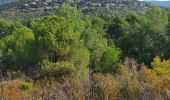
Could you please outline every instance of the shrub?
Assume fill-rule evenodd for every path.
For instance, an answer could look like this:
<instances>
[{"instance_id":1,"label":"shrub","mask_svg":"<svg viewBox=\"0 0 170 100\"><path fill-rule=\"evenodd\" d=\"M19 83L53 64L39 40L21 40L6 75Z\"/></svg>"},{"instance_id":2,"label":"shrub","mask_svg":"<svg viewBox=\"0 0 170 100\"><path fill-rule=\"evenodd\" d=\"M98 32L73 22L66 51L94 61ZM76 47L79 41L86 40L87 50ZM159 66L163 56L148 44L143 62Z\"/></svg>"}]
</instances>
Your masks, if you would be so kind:
<instances>
[{"instance_id":1,"label":"shrub","mask_svg":"<svg viewBox=\"0 0 170 100\"><path fill-rule=\"evenodd\" d=\"M31 87L32 89L32 84L28 82L24 82L20 84L21 89L26 90L30 89Z\"/></svg>"},{"instance_id":2,"label":"shrub","mask_svg":"<svg viewBox=\"0 0 170 100\"><path fill-rule=\"evenodd\" d=\"M75 71L76 68L75 67L73 63L71 62L63 62L65 61L61 62L52 62L44 60L42 63L41 67L43 71L43 72L51 74L56 74L60 73L64 75L65 74L69 74Z\"/></svg>"},{"instance_id":3,"label":"shrub","mask_svg":"<svg viewBox=\"0 0 170 100\"><path fill-rule=\"evenodd\" d=\"M119 76L118 76L116 81L117 81L118 84L117 87L119 91L118 94L118 98L121 99L128 99L132 100L136 98L142 93L143 93L143 88L142 88L139 80L137 71L136 66L132 64L131 66L120 65L119 68ZM134 68L131 67L133 66Z\"/></svg>"},{"instance_id":4,"label":"shrub","mask_svg":"<svg viewBox=\"0 0 170 100\"><path fill-rule=\"evenodd\" d=\"M105 73L108 72L115 72L113 73L117 72L118 68L118 64L120 61L120 56L121 52L119 48L113 47L110 47L106 48L106 49L102 55L101 59L100 60L100 67L101 71Z\"/></svg>"},{"instance_id":5,"label":"shrub","mask_svg":"<svg viewBox=\"0 0 170 100\"><path fill-rule=\"evenodd\" d=\"M29 94L29 91L22 91L21 89L21 85L23 82L23 80L19 79L15 79L13 80L1 81L0 88L0 94L1 98L0 99L3 100L32 100L31 98L31 94Z\"/></svg>"},{"instance_id":6,"label":"shrub","mask_svg":"<svg viewBox=\"0 0 170 100\"><path fill-rule=\"evenodd\" d=\"M93 100L115 100L117 96L117 86L116 81L113 75L107 74L108 75L100 74L94 74L92 77L91 92L91 97L89 97Z\"/></svg>"}]
</instances>

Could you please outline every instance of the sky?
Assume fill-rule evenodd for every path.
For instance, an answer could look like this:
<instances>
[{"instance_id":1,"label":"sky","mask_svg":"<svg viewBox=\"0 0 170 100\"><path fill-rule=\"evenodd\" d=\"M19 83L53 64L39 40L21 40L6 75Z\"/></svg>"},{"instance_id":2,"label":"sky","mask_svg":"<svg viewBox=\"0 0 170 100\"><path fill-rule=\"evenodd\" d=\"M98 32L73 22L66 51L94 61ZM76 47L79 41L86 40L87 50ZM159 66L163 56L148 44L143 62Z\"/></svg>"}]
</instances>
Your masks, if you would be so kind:
<instances>
[{"instance_id":1,"label":"sky","mask_svg":"<svg viewBox=\"0 0 170 100\"><path fill-rule=\"evenodd\" d=\"M170 1L170 0L138 0L141 1Z\"/></svg>"}]
</instances>

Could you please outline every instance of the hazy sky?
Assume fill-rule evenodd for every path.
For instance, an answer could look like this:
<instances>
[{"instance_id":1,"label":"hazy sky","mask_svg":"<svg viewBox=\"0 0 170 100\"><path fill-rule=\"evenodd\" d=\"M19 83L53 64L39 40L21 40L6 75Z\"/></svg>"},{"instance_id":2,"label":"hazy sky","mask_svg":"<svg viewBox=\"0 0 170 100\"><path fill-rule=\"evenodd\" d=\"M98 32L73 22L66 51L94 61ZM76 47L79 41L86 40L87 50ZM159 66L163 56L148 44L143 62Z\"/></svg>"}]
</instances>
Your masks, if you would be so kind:
<instances>
[{"instance_id":1,"label":"hazy sky","mask_svg":"<svg viewBox=\"0 0 170 100\"><path fill-rule=\"evenodd\" d=\"M141 1L170 1L170 0L138 0Z\"/></svg>"},{"instance_id":2,"label":"hazy sky","mask_svg":"<svg viewBox=\"0 0 170 100\"><path fill-rule=\"evenodd\" d=\"M170 0L138 0L141 1L170 1Z\"/></svg>"}]
</instances>

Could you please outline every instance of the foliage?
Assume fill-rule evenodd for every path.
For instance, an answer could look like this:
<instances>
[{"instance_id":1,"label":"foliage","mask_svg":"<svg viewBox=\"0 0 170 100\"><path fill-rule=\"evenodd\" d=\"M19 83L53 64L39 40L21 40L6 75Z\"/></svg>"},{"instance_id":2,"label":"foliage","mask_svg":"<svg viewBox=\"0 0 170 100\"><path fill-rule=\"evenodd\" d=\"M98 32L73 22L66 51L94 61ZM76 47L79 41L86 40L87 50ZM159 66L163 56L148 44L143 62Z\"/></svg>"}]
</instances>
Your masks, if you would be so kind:
<instances>
[{"instance_id":1,"label":"foliage","mask_svg":"<svg viewBox=\"0 0 170 100\"><path fill-rule=\"evenodd\" d=\"M160 32L164 31L167 24L168 20L167 14L159 8L154 6L151 6L150 9L148 9L147 13L146 11L146 16L148 19L152 19L148 21L150 22L148 23L152 30L154 30L156 32Z\"/></svg>"},{"instance_id":2,"label":"foliage","mask_svg":"<svg viewBox=\"0 0 170 100\"><path fill-rule=\"evenodd\" d=\"M150 100L159 99L169 99L169 92L168 92L170 88L169 83L169 79L168 75L163 73L161 74L157 74L157 70L151 69L146 68L148 67L144 67L139 70L138 71L138 67L142 65L140 65L136 63L133 59L126 59L124 63L120 65L119 69L121 69L118 74L114 75L108 74L95 73L88 78L90 79L85 80L80 83L77 83L77 81L71 78L72 79L64 79L61 83L55 80L54 76L52 79L48 78L37 80L34 81L33 86L31 89L25 90L23 91L19 88L17 87L26 82L20 81L8 81L4 82L7 84L1 86L0 91L1 89L5 90L3 93L3 98L12 98L18 100L22 100L23 98L32 99L39 99L52 98L56 99L59 98L62 100L63 98L66 99L75 98L76 100L79 99L84 99L88 98L93 99L110 99L114 100L121 99L137 99L137 98ZM158 56L154 62L154 63L160 66L161 67L163 62L158 63L159 59ZM16 90L18 91L13 91Z\"/></svg>"},{"instance_id":3,"label":"foliage","mask_svg":"<svg viewBox=\"0 0 170 100\"><path fill-rule=\"evenodd\" d=\"M104 53L105 47L106 49L108 45L107 43L107 39L103 36L105 35L104 33L103 26L104 28L103 24L104 26L103 20L97 17L94 17L86 16L85 21L86 21L85 28L84 32L82 33L82 37L84 40L85 45L89 50L91 54L90 57L90 66L91 68L95 68L99 67L100 58L101 58L103 51Z\"/></svg>"},{"instance_id":4,"label":"foliage","mask_svg":"<svg viewBox=\"0 0 170 100\"><path fill-rule=\"evenodd\" d=\"M102 55L101 59L100 60L100 67L102 71L106 73L109 72L115 72L113 73L117 72L118 68L119 67L117 67L120 61L120 58L121 52L118 48L114 47L110 47L106 48L106 49Z\"/></svg>"},{"instance_id":5,"label":"foliage","mask_svg":"<svg viewBox=\"0 0 170 100\"><path fill-rule=\"evenodd\" d=\"M67 65L67 63L71 64L71 66L67 66L71 69L76 68L77 72L78 70L81 72L85 71L84 68L88 66L89 62L89 54L88 50L84 47L83 41L80 37L81 31L75 30L75 28L72 21L63 17L57 16L48 16L39 21L38 21L35 23L33 23L33 30L38 34L36 34L37 39L36 41L41 44L40 47L44 55L46 55L44 59L48 59L46 60L50 62L46 64L54 64L56 67L56 65L65 63L63 67L65 66L68 69L65 65ZM51 65L48 65L44 67L47 67Z\"/></svg>"},{"instance_id":6,"label":"foliage","mask_svg":"<svg viewBox=\"0 0 170 100\"><path fill-rule=\"evenodd\" d=\"M30 92L24 91L23 92L21 88L20 90L20 84L23 83L23 80L17 79L15 80L10 80L1 82L0 92L1 96L1 99L5 99L20 100L27 99L31 99L31 94L28 93Z\"/></svg>"},{"instance_id":7,"label":"foliage","mask_svg":"<svg viewBox=\"0 0 170 100\"><path fill-rule=\"evenodd\" d=\"M27 82L22 82L24 83L21 83L20 87L24 90L28 90L28 89L32 88L32 84Z\"/></svg>"},{"instance_id":8,"label":"foliage","mask_svg":"<svg viewBox=\"0 0 170 100\"><path fill-rule=\"evenodd\" d=\"M91 97L89 98L97 100L96 99L102 100L103 99L107 99L116 100L117 98L117 96L118 90L116 86L117 86L117 84L113 76L109 74L105 75L100 74L96 74L92 76L91 91Z\"/></svg>"},{"instance_id":9,"label":"foliage","mask_svg":"<svg viewBox=\"0 0 170 100\"><path fill-rule=\"evenodd\" d=\"M30 65L34 65L38 60L38 53L36 49L37 49L35 45L35 41L34 43L35 38L34 35L30 29L26 28L21 28L17 29L18 30L12 32L11 34L7 36L3 39L2 38L2 42L4 45L1 50L2 50L2 54L3 58L2 57L2 62L11 61L11 63L14 63L17 67L18 65L19 69L28 70L28 68Z\"/></svg>"},{"instance_id":10,"label":"foliage","mask_svg":"<svg viewBox=\"0 0 170 100\"><path fill-rule=\"evenodd\" d=\"M169 75L170 73L170 60L166 60L160 61L162 60L158 57L154 58L154 59L152 63L152 67L153 66L155 72L159 75Z\"/></svg>"},{"instance_id":11,"label":"foliage","mask_svg":"<svg viewBox=\"0 0 170 100\"><path fill-rule=\"evenodd\" d=\"M1 26L0 31L1 35L3 34L6 35L4 34L9 34L11 30L11 23L9 21L3 20L1 18L0 23L0 28Z\"/></svg>"},{"instance_id":12,"label":"foliage","mask_svg":"<svg viewBox=\"0 0 170 100\"><path fill-rule=\"evenodd\" d=\"M123 19L126 19L125 23L129 23L129 28L127 27L125 28L128 28L125 35L120 36L120 38L116 42L119 48L120 47L122 50L124 58L125 57L127 56L135 58L141 63L146 63L144 64L150 65L151 62L154 57L157 56L165 57L167 54L166 55L167 41L168 40L167 37L168 37L165 31L165 27L167 24L167 15L162 11L158 8L154 7L151 7L146 13L145 15L138 15L134 13L128 15ZM121 32L122 34L124 33L122 32ZM119 27L121 28L120 25ZM118 27L117 29L119 29ZM154 14L151 14L152 13ZM160 16L157 16L158 15ZM159 25L161 26L158 26Z\"/></svg>"},{"instance_id":13,"label":"foliage","mask_svg":"<svg viewBox=\"0 0 170 100\"><path fill-rule=\"evenodd\" d=\"M57 17L56 15L52 16L47 16L41 19L37 20L31 20L26 24L28 28L25 27L12 31L12 33L3 39L1 43L2 45L2 50L1 48L2 56L2 60L5 64L5 61L11 61L12 65L17 66L16 70L20 70L24 71L25 70L28 74L33 69L47 71L47 72L51 71L52 74L55 67L56 73L61 71L61 75L63 69L68 69L69 73L75 72L76 74L75 75L79 77L83 77L88 75L88 67L90 59L90 54L88 48L86 48L84 42L84 38L80 38L82 33L85 28L84 22L82 18L82 14L77 10L76 9L65 4L65 5L58 10L59 14ZM70 9L70 11L69 12L65 9ZM75 14L73 15L69 16L71 15L69 14ZM73 16L75 17L77 18L73 18Z\"/></svg>"},{"instance_id":14,"label":"foliage","mask_svg":"<svg viewBox=\"0 0 170 100\"><path fill-rule=\"evenodd\" d=\"M170 16L157 7L150 7L144 14L139 14L135 12L131 12L123 16L118 15L118 16L107 18L108 17L102 18L98 16L85 15L80 11L68 4L63 4L60 8L54 11L52 15L37 19L16 21L0 20L0 79L1 77L0 86L0 92L2 99L8 99L21 100L30 99L36 100L47 99L51 100L56 99L67 100L71 99L80 100L92 99L97 100L116 100L114 99L122 100L126 99L133 100L138 99L153 100L157 99L162 100L170 100L170 67L169 50L170 36L169 32L170 24ZM12 76L11 80L6 79L8 76L8 72L12 72L14 71L18 71L28 77L24 77L19 74ZM17 79L19 75L22 76L22 81Z\"/></svg>"},{"instance_id":15,"label":"foliage","mask_svg":"<svg viewBox=\"0 0 170 100\"><path fill-rule=\"evenodd\" d=\"M113 21L109 26L107 33L108 33L108 37L112 39L116 39L123 35L125 35L128 31L129 27L129 23L123 18L119 16L119 17L114 18Z\"/></svg>"},{"instance_id":16,"label":"foliage","mask_svg":"<svg viewBox=\"0 0 170 100\"><path fill-rule=\"evenodd\" d=\"M44 70L44 72L49 73L50 71L50 75L51 74L55 73L53 74L62 73L67 73L74 72L76 69L73 63L65 62L57 62L55 63L47 61L43 61L41 67L42 65L42 70Z\"/></svg>"}]
</instances>

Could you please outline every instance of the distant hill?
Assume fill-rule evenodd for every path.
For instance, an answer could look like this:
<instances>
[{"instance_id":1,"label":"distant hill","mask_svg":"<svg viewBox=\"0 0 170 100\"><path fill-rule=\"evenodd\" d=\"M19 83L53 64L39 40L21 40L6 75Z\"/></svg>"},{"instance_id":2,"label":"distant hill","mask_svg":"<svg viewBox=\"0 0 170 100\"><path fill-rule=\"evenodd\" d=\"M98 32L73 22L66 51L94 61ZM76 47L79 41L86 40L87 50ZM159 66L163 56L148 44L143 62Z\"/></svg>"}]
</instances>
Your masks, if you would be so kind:
<instances>
[{"instance_id":1,"label":"distant hill","mask_svg":"<svg viewBox=\"0 0 170 100\"><path fill-rule=\"evenodd\" d=\"M159 6L166 7L170 7L170 1L148 1L151 2L153 4L155 4Z\"/></svg>"},{"instance_id":2,"label":"distant hill","mask_svg":"<svg viewBox=\"0 0 170 100\"><path fill-rule=\"evenodd\" d=\"M46 15L49 15L46 13L49 13L55 9L57 9L65 2L70 3L71 5L76 7L84 13L86 14L109 17L109 18L113 16L111 15L118 15L122 14L123 15L129 12L135 11L136 12L142 13L148 8L149 4L146 2L141 2L137 0L51 0L51 2L50 2L47 0L45 0L41 2L33 2L37 0L0 0L0 3L5 5L1 6L0 7L0 17L10 19L19 19L23 18L26 19L34 17L38 17ZM16 1L18 2L13 2L11 1ZM10 2L11 2L13 3L7 3Z\"/></svg>"},{"instance_id":3,"label":"distant hill","mask_svg":"<svg viewBox=\"0 0 170 100\"><path fill-rule=\"evenodd\" d=\"M13 1L17 1L15 0L0 0L0 5L4 5Z\"/></svg>"}]
</instances>

